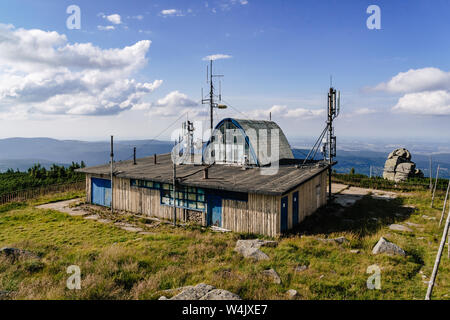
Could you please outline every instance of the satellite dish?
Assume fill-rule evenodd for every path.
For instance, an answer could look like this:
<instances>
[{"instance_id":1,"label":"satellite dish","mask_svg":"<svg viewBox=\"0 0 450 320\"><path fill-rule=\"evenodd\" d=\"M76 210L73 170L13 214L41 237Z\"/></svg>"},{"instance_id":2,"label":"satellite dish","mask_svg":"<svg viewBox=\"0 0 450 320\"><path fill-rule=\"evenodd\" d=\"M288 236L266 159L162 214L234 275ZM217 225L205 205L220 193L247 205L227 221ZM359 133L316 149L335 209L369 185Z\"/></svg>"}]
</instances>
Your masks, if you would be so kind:
<instances>
[{"instance_id":1,"label":"satellite dish","mask_svg":"<svg viewBox=\"0 0 450 320\"><path fill-rule=\"evenodd\" d=\"M217 108L220 109L227 109L227 106L225 105L218 105Z\"/></svg>"}]
</instances>

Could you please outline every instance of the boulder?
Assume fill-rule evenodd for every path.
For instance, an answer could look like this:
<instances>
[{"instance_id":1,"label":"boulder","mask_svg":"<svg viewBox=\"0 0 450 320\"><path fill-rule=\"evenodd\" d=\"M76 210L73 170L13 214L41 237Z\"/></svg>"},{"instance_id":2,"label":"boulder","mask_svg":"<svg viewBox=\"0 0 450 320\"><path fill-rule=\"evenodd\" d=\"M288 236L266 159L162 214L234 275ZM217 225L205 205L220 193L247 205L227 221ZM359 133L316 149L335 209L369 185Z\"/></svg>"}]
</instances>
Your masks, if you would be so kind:
<instances>
[{"instance_id":1,"label":"boulder","mask_svg":"<svg viewBox=\"0 0 450 320\"><path fill-rule=\"evenodd\" d=\"M403 232L413 232L413 230L408 227L398 224L391 224L389 227L390 230L398 231Z\"/></svg>"},{"instance_id":2,"label":"boulder","mask_svg":"<svg viewBox=\"0 0 450 320\"><path fill-rule=\"evenodd\" d=\"M258 261L263 260L267 260L270 258L263 252L259 248L263 246L272 247L276 247L278 243L275 241L264 240L258 239L253 239L251 240L237 240L236 246L234 250L242 255L246 258L252 259Z\"/></svg>"},{"instance_id":3,"label":"boulder","mask_svg":"<svg viewBox=\"0 0 450 320\"><path fill-rule=\"evenodd\" d=\"M169 299L164 296L160 296L159 300L241 300L241 298L237 295L228 291L221 289L217 289L213 286L202 283L195 286L190 286L179 288L174 290L182 289L182 292Z\"/></svg>"},{"instance_id":4,"label":"boulder","mask_svg":"<svg viewBox=\"0 0 450 320\"><path fill-rule=\"evenodd\" d=\"M263 270L262 274L268 278L274 283L279 284L281 284L281 279L277 272L273 269Z\"/></svg>"},{"instance_id":5,"label":"boulder","mask_svg":"<svg viewBox=\"0 0 450 320\"><path fill-rule=\"evenodd\" d=\"M372 251L372 254L378 254L385 253L393 255L398 255L405 256L406 252L401 248L395 244L386 240L383 236L380 239L374 247Z\"/></svg>"},{"instance_id":6,"label":"boulder","mask_svg":"<svg viewBox=\"0 0 450 320\"><path fill-rule=\"evenodd\" d=\"M170 300L198 300L209 292L217 288L214 287L203 283L201 283L193 287L190 287L184 290L180 293L171 298Z\"/></svg>"},{"instance_id":7,"label":"boulder","mask_svg":"<svg viewBox=\"0 0 450 320\"><path fill-rule=\"evenodd\" d=\"M199 299L200 300L242 300L239 296L226 290L220 289L214 289Z\"/></svg>"},{"instance_id":8,"label":"boulder","mask_svg":"<svg viewBox=\"0 0 450 320\"><path fill-rule=\"evenodd\" d=\"M296 273L300 273L307 270L308 268L308 266L306 265L302 265L300 266L296 266L294 269L294 270Z\"/></svg>"},{"instance_id":9,"label":"boulder","mask_svg":"<svg viewBox=\"0 0 450 320\"><path fill-rule=\"evenodd\" d=\"M291 289L286 292L286 293L289 298L292 299L298 296L298 294L297 290L293 289Z\"/></svg>"},{"instance_id":10,"label":"boulder","mask_svg":"<svg viewBox=\"0 0 450 320\"><path fill-rule=\"evenodd\" d=\"M393 151L388 155L388 158L385 163L383 174L383 178L389 180L397 182L405 181L411 177L419 177L424 175L420 170L416 169L415 163L411 161L411 153L404 148L400 148Z\"/></svg>"}]
</instances>

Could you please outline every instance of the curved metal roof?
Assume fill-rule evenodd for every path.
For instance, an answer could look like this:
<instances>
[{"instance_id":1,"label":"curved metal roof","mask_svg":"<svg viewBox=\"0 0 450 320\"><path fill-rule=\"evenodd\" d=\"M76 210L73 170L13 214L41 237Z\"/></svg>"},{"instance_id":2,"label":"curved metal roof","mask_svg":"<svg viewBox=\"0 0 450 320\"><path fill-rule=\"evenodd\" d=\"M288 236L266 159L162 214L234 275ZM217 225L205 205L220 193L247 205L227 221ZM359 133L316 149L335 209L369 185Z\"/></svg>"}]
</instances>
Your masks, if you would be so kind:
<instances>
[{"instance_id":1,"label":"curved metal roof","mask_svg":"<svg viewBox=\"0 0 450 320\"><path fill-rule=\"evenodd\" d=\"M278 130L279 139L275 143L274 147L279 149L279 159L295 159L288 141L281 128L274 121L256 120L237 119L231 118L225 118L216 125L215 130L219 130L222 125L228 121L234 124L237 128L241 130L249 147L250 152L255 161L259 165L268 165L271 161L267 154L273 154L271 150L273 143L272 144L271 134L272 130ZM267 133L267 138L265 139L261 136L265 129Z\"/></svg>"}]
</instances>

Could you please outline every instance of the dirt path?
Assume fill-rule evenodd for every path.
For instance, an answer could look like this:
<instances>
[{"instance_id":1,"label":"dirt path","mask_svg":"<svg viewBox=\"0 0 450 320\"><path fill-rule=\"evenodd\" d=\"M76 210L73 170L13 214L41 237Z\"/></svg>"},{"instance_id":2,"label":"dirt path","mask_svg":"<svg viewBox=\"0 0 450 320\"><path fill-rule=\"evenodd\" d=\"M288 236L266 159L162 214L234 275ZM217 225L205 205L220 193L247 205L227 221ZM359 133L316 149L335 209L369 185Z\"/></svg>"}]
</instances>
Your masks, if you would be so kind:
<instances>
[{"instance_id":1,"label":"dirt path","mask_svg":"<svg viewBox=\"0 0 450 320\"><path fill-rule=\"evenodd\" d=\"M390 200L394 199L398 197L398 193L390 191L385 191L373 189L364 188L356 187L351 187L347 185L334 183L332 186L332 192L335 198L335 202L345 207L351 206L357 201L361 199L365 196L371 194L373 198L383 200Z\"/></svg>"},{"instance_id":2,"label":"dirt path","mask_svg":"<svg viewBox=\"0 0 450 320\"><path fill-rule=\"evenodd\" d=\"M86 211L80 209L76 207L72 208L71 209L70 205L81 201L83 200L81 198L77 198L77 199L55 202L37 206L36 208L41 209L49 209L58 211L66 213L72 216L81 216L90 215L90 213Z\"/></svg>"}]
</instances>

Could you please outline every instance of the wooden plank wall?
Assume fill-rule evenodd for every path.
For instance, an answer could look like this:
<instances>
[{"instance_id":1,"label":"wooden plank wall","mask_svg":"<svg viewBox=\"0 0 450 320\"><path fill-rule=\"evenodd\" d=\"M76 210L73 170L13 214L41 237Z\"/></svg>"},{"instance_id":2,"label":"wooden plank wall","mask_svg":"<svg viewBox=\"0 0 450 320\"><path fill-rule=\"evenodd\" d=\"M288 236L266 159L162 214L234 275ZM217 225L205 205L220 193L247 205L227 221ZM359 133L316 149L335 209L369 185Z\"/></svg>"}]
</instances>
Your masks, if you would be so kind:
<instances>
[{"instance_id":1,"label":"wooden plank wall","mask_svg":"<svg viewBox=\"0 0 450 320\"><path fill-rule=\"evenodd\" d=\"M222 224L224 228L238 232L261 234L270 236L274 236L278 233L280 221L279 214L281 203L280 197L274 196L255 194L248 194L248 202L229 200L224 199L222 211L223 220Z\"/></svg>"},{"instance_id":2,"label":"wooden plank wall","mask_svg":"<svg viewBox=\"0 0 450 320\"><path fill-rule=\"evenodd\" d=\"M298 220L297 224L302 222L306 217L312 215L317 209L326 204L327 200L327 171L324 171L319 175L315 177L291 192L287 194L288 198L288 229L292 229L295 225L293 219L293 193L297 191L299 192L299 209ZM317 186L320 186L320 194L319 199L317 198L316 189Z\"/></svg>"},{"instance_id":3,"label":"wooden plank wall","mask_svg":"<svg viewBox=\"0 0 450 320\"><path fill-rule=\"evenodd\" d=\"M275 196L255 194L248 194L248 202L224 199L222 203L222 224L223 228L238 232L261 234L269 236L275 236L280 234L280 222L281 196ZM131 187L129 179L114 178L114 208L120 210L141 214L167 220L172 220L173 212L173 207L160 204L160 195L159 191L145 188ZM288 194L288 230L294 226L293 220L292 199L294 191L299 191L299 219L298 223L302 222L306 217L312 214L320 207L326 204L327 200L327 171L326 171L310 180ZM93 175L86 175L87 201L90 202L91 185L90 180ZM184 210L177 207L177 221L185 221ZM316 186L320 186L320 198L317 200L316 191ZM203 213L202 225L206 225L206 213ZM100 178L108 179L108 177L97 176Z\"/></svg>"},{"instance_id":4,"label":"wooden plank wall","mask_svg":"<svg viewBox=\"0 0 450 320\"><path fill-rule=\"evenodd\" d=\"M131 187L130 180L121 178L114 178L113 203L115 209L152 217L155 217L166 220L173 220L173 207L160 204L160 194L159 190L135 187ZM184 209L178 207L176 210L177 221L185 221ZM87 200L89 203L91 199L90 194L90 187L91 185L90 180L93 175L86 176L88 192ZM203 213L202 225L206 225L206 213ZM94 176L100 178L107 179L110 177Z\"/></svg>"}]
</instances>

